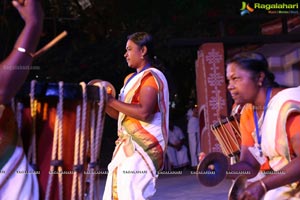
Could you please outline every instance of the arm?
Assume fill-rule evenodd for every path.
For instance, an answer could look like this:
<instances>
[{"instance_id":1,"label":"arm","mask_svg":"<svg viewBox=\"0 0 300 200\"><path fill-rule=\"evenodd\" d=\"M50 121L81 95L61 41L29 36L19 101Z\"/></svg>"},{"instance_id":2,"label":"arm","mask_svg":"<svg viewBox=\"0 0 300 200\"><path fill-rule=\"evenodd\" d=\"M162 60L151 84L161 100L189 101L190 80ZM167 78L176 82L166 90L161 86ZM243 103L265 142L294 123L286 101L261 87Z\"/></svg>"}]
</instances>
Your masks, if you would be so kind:
<instances>
[{"instance_id":1,"label":"arm","mask_svg":"<svg viewBox=\"0 0 300 200\"><path fill-rule=\"evenodd\" d=\"M28 74L29 70L22 68L22 70L18 69L19 66L27 66L31 64L33 59L29 54L20 52L16 48L20 47L26 49L27 52L33 53L37 46L42 29L43 21L43 12L39 0L26 0L24 4L20 4L16 1L12 1L13 5L18 11L25 22L25 25L18 38L15 44L14 48L7 58L0 63L0 104L5 104L9 102L11 98L15 95L24 82Z\"/></svg>"},{"instance_id":2,"label":"arm","mask_svg":"<svg viewBox=\"0 0 300 200\"><path fill-rule=\"evenodd\" d=\"M107 104L106 103L106 108L105 110L106 114L107 114L112 118L117 120L119 115L119 111L115 109ZM127 75L127 76L124 80L124 84L123 82L124 86L128 80L133 74L132 72L131 74ZM108 101L106 102L113 101L111 100L115 98L110 94L108 94Z\"/></svg>"},{"instance_id":3,"label":"arm","mask_svg":"<svg viewBox=\"0 0 300 200\"><path fill-rule=\"evenodd\" d=\"M247 189L242 195L241 199L246 199L250 197L254 197L258 199L263 196L265 192L263 186L264 183L267 190L271 190L300 180L300 172L299 168L300 164L300 126L299 128L300 120L300 114L294 113L288 117L286 128L287 132L290 137L290 141L291 145L296 157L284 167L282 168L281 173L275 173L267 176L262 179L262 183L258 181L251 184Z\"/></svg>"},{"instance_id":4,"label":"arm","mask_svg":"<svg viewBox=\"0 0 300 200\"><path fill-rule=\"evenodd\" d=\"M111 97L108 98L107 105L109 107L111 107L117 111L120 112L124 113L124 114L137 119L140 120L145 121L154 113L155 107L157 104L157 96L158 94L156 89L150 86L142 86L140 92L140 102L139 104L135 104L125 103ZM110 114L117 113L114 111L110 110Z\"/></svg>"},{"instance_id":5,"label":"arm","mask_svg":"<svg viewBox=\"0 0 300 200\"><path fill-rule=\"evenodd\" d=\"M254 126L253 111L252 109L246 109L242 114L240 120L240 125L241 137L242 139L241 144L240 161L237 163L229 167L229 171L236 172L236 174L232 173L233 174L228 174L228 178L235 178L243 173L241 172L245 172L248 174L242 174L247 176L247 178L251 178L257 175L258 172L260 168L260 164L259 163L254 157L249 150L249 147L255 145L255 142L252 136L253 129L254 130L255 130Z\"/></svg>"},{"instance_id":6,"label":"arm","mask_svg":"<svg viewBox=\"0 0 300 200\"><path fill-rule=\"evenodd\" d=\"M236 178L240 175L244 175L248 177L246 178L252 178L256 176L259 171L260 167L260 165L250 152L247 146L242 145L241 148L240 161L237 163L230 166L229 167L228 171L234 173L229 173L227 176L227 178L235 179ZM245 174L241 174L241 172L245 172Z\"/></svg>"},{"instance_id":7,"label":"arm","mask_svg":"<svg viewBox=\"0 0 300 200\"><path fill-rule=\"evenodd\" d=\"M114 119L118 119L119 112L112 107L111 107L107 105L105 109L105 111L110 117ZM111 98L115 98L113 97L108 97Z\"/></svg>"}]
</instances>

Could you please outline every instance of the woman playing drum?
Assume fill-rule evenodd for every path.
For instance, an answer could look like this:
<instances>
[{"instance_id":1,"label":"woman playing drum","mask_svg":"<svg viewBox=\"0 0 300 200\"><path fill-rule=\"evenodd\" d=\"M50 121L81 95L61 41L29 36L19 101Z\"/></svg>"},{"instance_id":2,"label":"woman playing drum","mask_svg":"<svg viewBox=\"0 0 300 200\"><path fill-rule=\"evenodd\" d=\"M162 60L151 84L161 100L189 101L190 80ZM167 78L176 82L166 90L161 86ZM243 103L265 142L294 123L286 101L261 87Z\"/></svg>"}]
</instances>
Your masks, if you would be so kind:
<instances>
[{"instance_id":1,"label":"woman playing drum","mask_svg":"<svg viewBox=\"0 0 300 200\"><path fill-rule=\"evenodd\" d=\"M16 120L9 104L12 97L13 98L22 85L26 78L33 59L32 54L36 49L42 29L43 21L43 12L39 0L25 0L24 2L18 1L12 1L13 5L18 11L25 22L25 26L19 36L12 51L9 55L0 65L0 139L1 143L0 148L0 167L1 171L0 176L0 193L1 199L39 199L37 180L34 173L29 173L33 170L29 166L22 147L19 136L17 135Z\"/></svg>"},{"instance_id":2,"label":"woman playing drum","mask_svg":"<svg viewBox=\"0 0 300 200\"><path fill-rule=\"evenodd\" d=\"M136 69L136 72L129 75L125 78L124 85L121 90L119 100L109 97L106 112L112 117L118 120L118 134L119 138L113 156L112 160L108 167L109 173L108 175L103 199L107 200L114 199L140 199L138 200L147 199L154 195L157 172L162 168L167 139L169 106L169 95L167 82L165 77L162 72L152 66L152 38L148 33L142 32L138 32L129 36L127 40L125 57L129 67Z\"/></svg>"}]
</instances>

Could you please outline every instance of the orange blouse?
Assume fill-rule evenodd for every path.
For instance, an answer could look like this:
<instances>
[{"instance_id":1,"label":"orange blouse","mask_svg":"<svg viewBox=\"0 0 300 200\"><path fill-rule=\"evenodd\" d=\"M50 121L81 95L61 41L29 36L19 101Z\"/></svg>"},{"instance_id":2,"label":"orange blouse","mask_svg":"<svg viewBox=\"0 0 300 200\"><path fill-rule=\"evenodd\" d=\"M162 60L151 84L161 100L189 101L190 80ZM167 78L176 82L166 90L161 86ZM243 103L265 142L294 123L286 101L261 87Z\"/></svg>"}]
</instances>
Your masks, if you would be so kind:
<instances>
[{"instance_id":1,"label":"orange blouse","mask_svg":"<svg viewBox=\"0 0 300 200\"><path fill-rule=\"evenodd\" d=\"M145 75L141 81L140 87L136 90L136 92L133 97L132 99L132 103L137 104L140 102L140 91L141 87L149 86L153 88L157 91L158 91L158 86L155 80L155 79L151 73L147 73L149 74ZM127 81L127 80L134 74L132 74L128 75L125 79L125 84ZM156 104L156 107L155 112L158 111L158 104Z\"/></svg>"},{"instance_id":2,"label":"orange blouse","mask_svg":"<svg viewBox=\"0 0 300 200\"><path fill-rule=\"evenodd\" d=\"M240 128L242 139L242 140L241 144L245 146L253 146L255 143L253 136L252 138L252 133L255 129L255 126L253 114L253 110L252 105L248 104L243 108L243 110L240 121ZM287 120L286 127L287 134L289 143L289 147L292 158L294 153L294 152L290 142L292 137L293 137L298 133L299 135L300 131L300 125L299 127L300 121L300 113L294 113L290 114Z\"/></svg>"}]
</instances>

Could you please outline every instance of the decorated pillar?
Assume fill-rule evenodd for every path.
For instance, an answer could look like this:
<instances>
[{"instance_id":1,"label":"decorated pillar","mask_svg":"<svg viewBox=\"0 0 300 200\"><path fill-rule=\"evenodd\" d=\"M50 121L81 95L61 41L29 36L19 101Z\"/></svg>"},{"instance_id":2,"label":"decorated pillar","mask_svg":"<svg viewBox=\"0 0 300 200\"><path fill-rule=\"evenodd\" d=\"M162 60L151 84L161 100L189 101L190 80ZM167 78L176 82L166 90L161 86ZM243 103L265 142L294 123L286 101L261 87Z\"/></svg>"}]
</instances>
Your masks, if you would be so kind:
<instances>
[{"instance_id":1,"label":"decorated pillar","mask_svg":"<svg viewBox=\"0 0 300 200\"><path fill-rule=\"evenodd\" d=\"M211 125L217 123L222 116L227 116L226 88L225 78L224 49L222 43L208 43L201 45L197 53L197 59L195 63L196 78L197 98L199 110L201 151L206 152L204 153L219 151L217 152L222 152L219 144L211 130Z\"/></svg>"}]
</instances>

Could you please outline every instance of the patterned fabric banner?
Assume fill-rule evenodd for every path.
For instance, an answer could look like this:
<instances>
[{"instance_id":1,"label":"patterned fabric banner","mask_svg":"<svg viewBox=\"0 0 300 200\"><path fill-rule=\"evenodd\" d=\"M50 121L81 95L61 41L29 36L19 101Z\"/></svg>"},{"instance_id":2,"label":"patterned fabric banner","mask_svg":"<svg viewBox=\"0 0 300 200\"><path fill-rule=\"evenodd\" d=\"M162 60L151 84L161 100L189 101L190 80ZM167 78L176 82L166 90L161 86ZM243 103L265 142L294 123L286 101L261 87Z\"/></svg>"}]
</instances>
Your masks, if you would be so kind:
<instances>
[{"instance_id":1,"label":"patterned fabric banner","mask_svg":"<svg viewBox=\"0 0 300 200\"><path fill-rule=\"evenodd\" d=\"M219 144L211 130L210 126L220 121L221 116L227 116L226 88L225 77L224 51L222 43L207 43L200 46L200 47L197 53L197 59L195 64L197 93L197 98L199 109L200 131L201 151L207 153L216 151L221 153L221 149Z\"/></svg>"}]
</instances>

